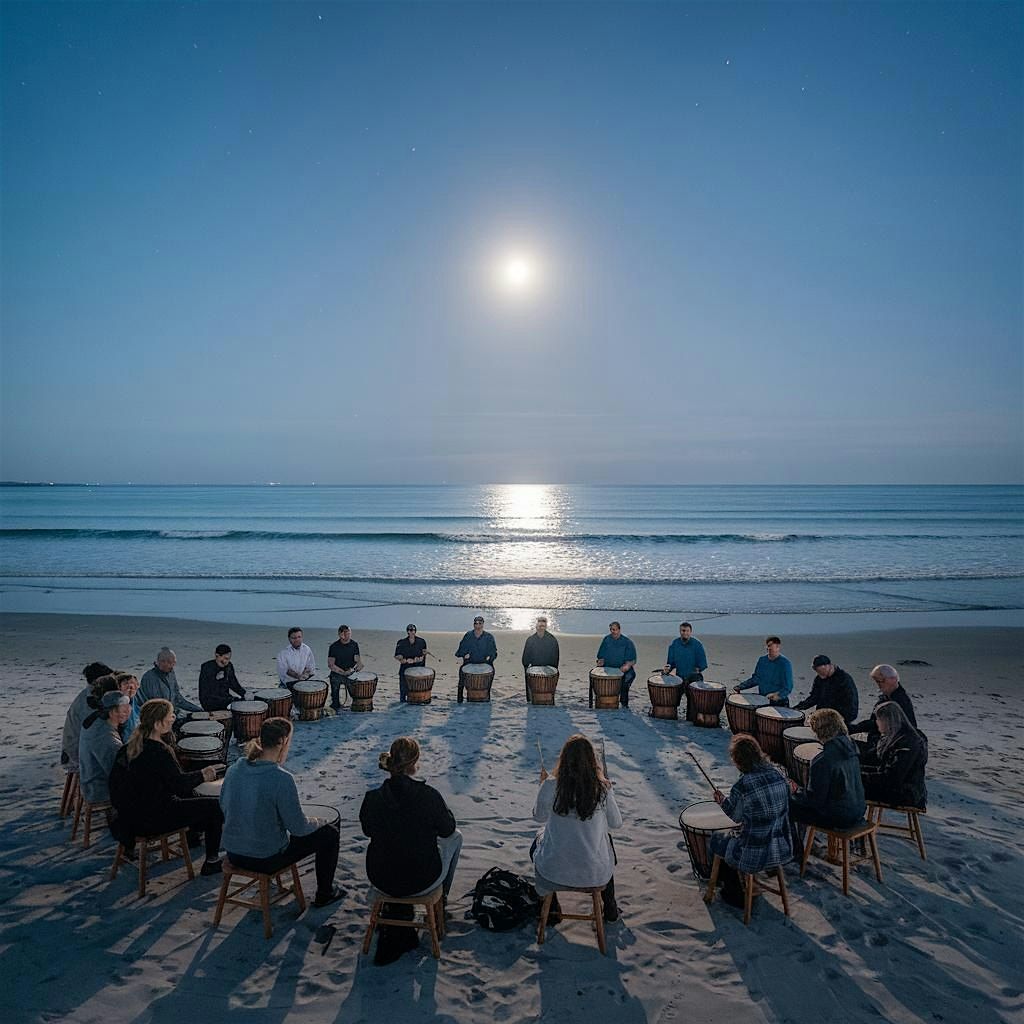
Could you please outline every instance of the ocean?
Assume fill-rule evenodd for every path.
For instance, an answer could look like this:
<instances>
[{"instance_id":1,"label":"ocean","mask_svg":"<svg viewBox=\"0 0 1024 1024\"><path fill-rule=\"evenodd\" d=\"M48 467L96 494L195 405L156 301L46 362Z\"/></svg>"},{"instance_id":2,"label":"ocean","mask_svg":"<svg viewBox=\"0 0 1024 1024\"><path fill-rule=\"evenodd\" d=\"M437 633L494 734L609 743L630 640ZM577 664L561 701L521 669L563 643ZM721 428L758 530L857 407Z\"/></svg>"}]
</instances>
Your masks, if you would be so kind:
<instances>
[{"instance_id":1,"label":"ocean","mask_svg":"<svg viewBox=\"0 0 1024 1024\"><path fill-rule=\"evenodd\" d=\"M933 621L959 621L948 613L985 613L987 622L1020 624L1024 598L1024 488L1012 486L603 486L540 485L291 487L267 486L0 486L0 591L4 610L159 615L227 621L331 625L342 619L362 628L400 628L415 614L425 629L466 629L479 608L494 628L527 628L538 611L548 612L554 628L574 632L602 632L612 614L639 633L673 628L682 616L704 623L741 616L931 613Z\"/></svg>"}]
</instances>

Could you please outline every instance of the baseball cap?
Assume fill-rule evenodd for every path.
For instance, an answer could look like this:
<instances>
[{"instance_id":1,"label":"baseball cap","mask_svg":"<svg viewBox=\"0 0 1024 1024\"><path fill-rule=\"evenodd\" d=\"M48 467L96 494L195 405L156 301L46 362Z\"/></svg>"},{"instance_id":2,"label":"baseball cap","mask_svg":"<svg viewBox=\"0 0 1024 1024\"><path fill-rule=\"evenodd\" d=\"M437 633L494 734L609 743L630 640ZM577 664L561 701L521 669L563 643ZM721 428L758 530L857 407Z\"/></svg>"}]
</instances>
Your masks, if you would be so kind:
<instances>
[{"instance_id":1,"label":"baseball cap","mask_svg":"<svg viewBox=\"0 0 1024 1024\"><path fill-rule=\"evenodd\" d=\"M484 623L484 618L481 616L477 616L473 619L474 624L478 622L480 623Z\"/></svg>"},{"instance_id":2,"label":"baseball cap","mask_svg":"<svg viewBox=\"0 0 1024 1024\"><path fill-rule=\"evenodd\" d=\"M816 668L832 664L830 657L822 654L815 657L812 663L812 667Z\"/></svg>"},{"instance_id":3,"label":"baseball cap","mask_svg":"<svg viewBox=\"0 0 1024 1024\"><path fill-rule=\"evenodd\" d=\"M407 625L406 630L409 631L416 631L417 629L416 625L411 623Z\"/></svg>"}]
</instances>

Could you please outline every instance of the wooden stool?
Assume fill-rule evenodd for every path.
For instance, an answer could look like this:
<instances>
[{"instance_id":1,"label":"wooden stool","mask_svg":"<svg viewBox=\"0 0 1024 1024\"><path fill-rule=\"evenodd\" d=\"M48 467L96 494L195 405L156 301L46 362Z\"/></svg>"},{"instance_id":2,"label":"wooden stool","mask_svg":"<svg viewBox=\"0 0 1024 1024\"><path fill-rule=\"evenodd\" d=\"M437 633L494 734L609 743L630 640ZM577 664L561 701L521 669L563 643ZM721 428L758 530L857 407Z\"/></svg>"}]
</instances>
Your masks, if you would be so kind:
<instances>
[{"instance_id":1,"label":"wooden stool","mask_svg":"<svg viewBox=\"0 0 1024 1024\"><path fill-rule=\"evenodd\" d=\"M168 861L172 855L183 857L189 880L194 880L195 874L187 839L187 830L182 828L164 834L136 837L136 859L134 863L139 873L139 898L145 897L148 865L148 853L159 850L162 861ZM116 879L121 863L132 864L132 859L127 856L127 848L119 842L111 872L111 879Z\"/></svg>"},{"instance_id":2,"label":"wooden stool","mask_svg":"<svg viewBox=\"0 0 1024 1024\"><path fill-rule=\"evenodd\" d=\"M444 911L443 888L440 886L426 894L401 898L390 896L376 889L371 889L371 904L369 924L363 942L362 951L364 955L368 953L374 932L379 925L386 925L419 929L425 927L429 930L433 957L440 960L440 951L439 938L444 936ZM402 920L380 917L384 902L401 905L420 906L424 907L424 917L422 921L412 920Z\"/></svg>"},{"instance_id":3,"label":"wooden stool","mask_svg":"<svg viewBox=\"0 0 1024 1024\"><path fill-rule=\"evenodd\" d=\"M62 820L68 817L75 809L80 791L79 776L78 769L67 771L60 804L59 815Z\"/></svg>"},{"instance_id":4,"label":"wooden stool","mask_svg":"<svg viewBox=\"0 0 1024 1024\"><path fill-rule=\"evenodd\" d=\"M869 859L873 860L877 881L882 882L882 874L877 847L876 836L878 826L872 822L865 821L846 829L828 828L822 826L808 825L806 840L801 863L800 876L804 876L816 832L821 831L828 837L830 844L834 841L840 844L844 895L849 895L849 870L851 863L855 865ZM850 851L850 842L859 839L865 839L871 853L857 856L851 862Z\"/></svg>"},{"instance_id":5,"label":"wooden stool","mask_svg":"<svg viewBox=\"0 0 1024 1024\"><path fill-rule=\"evenodd\" d=\"M91 843L92 817L94 812L104 812L109 826L112 807L111 802L99 802L93 803L86 800L79 788L75 805L75 812L71 837L73 843L76 839L79 827L82 820L84 807L83 842L83 849L88 849Z\"/></svg>"},{"instance_id":6,"label":"wooden stool","mask_svg":"<svg viewBox=\"0 0 1024 1024\"><path fill-rule=\"evenodd\" d=\"M563 920L575 920L592 922L593 929L596 933L598 947L602 955L606 955L606 945L603 912L603 905L601 897L605 886L597 887L561 887L545 896L542 904L537 934L537 944L543 944L545 940L545 930L551 905L556 892L577 892L590 894L592 899L592 908L590 914L572 914L562 911L561 916Z\"/></svg>"},{"instance_id":7,"label":"wooden stool","mask_svg":"<svg viewBox=\"0 0 1024 1024\"><path fill-rule=\"evenodd\" d=\"M764 871L765 878L759 878L756 873L738 872L744 884L745 898L744 925L748 926L751 918L753 897L761 892L768 892L780 896L785 916L790 917L787 889L782 865ZM713 864L707 891L704 898L709 905L714 899L722 857L716 853ZM768 884L766 880L769 871L774 871L778 886L774 887Z\"/></svg>"},{"instance_id":8,"label":"wooden stool","mask_svg":"<svg viewBox=\"0 0 1024 1024\"><path fill-rule=\"evenodd\" d=\"M275 873L264 873L235 866L226 855L222 861L223 876L213 922L214 928L220 924L225 904L261 910L263 917L265 939L270 939L274 931L269 908L294 893L301 915L306 909L306 902L299 875L297 862L290 865L292 884L287 887L282 881L282 875L289 867ZM252 899L243 899L239 896L254 885L259 885L259 897ZM237 875L249 880L240 884L233 891L229 891L232 878ZM279 891L270 896L270 881L272 877Z\"/></svg>"},{"instance_id":9,"label":"wooden stool","mask_svg":"<svg viewBox=\"0 0 1024 1024\"><path fill-rule=\"evenodd\" d=\"M886 804L868 800L867 805L867 821L875 823L880 831L885 830L891 833L896 837L917 844L920 856L923 861L927 860L924 840L919 820L919 815L926 814L926 809ZM907 814L907 825L892 824L883 822L883 815L886 810Z\"/></svg>"}]
</instances>

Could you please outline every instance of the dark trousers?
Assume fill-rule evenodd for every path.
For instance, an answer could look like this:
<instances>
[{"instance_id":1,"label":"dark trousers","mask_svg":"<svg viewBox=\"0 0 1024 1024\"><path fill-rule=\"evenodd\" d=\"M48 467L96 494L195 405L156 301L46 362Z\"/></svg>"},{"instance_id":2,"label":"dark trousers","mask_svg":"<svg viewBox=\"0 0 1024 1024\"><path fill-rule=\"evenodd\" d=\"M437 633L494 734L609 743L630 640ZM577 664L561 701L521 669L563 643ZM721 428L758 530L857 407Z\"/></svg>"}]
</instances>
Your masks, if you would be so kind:
<instances>
[{"instance_id":1,"label":"dark trousers","mask_svg":"<svg viewBox=\"0 0 1024 1024\"><path fill-rule=\"evenodd\" d=\"M335 872L339 857L340 832L331 825L322 825L313 832L302 836L291 836L288 847L271 857L255 858L241 855L229 851L228 855L232 863L242 868L263 873L274 874L310 855L315 855L315 868L318 895L329 894L333 888Z\"/></svg>"},{"instance_id":2,"label":"dark trousers","mask_svg":"<svg viewBox=\"0 0 1024 1024\"><path fill-rule=\"evenodd\" d=\"M133 835L148 835L161 834L184 828L199 830L204 832L206 860L218 860L224 818L217 799L212 797L193 797L189 798L174 798L166 812L158 816L142 818L129 824Z\"/></svg>"},{"instance_id":3,"label":"dark trousers","mask_svg":"<svg viewBox=\"0 0 1024 1024\"><path fill-rule=\"evenodd\" d=\"M625 672L620 683L620 701L623 707L627 707L629 702L629 690L636 677L635 671L631 668ZM594 694L593 687L589 685L589 705L592 709L594 705Z\"/></svg>"},{"instance_id":4,"label":"dark trousers","mask_svg":"<svg viewBox=\"0 0 1024 1024\"><path fill-rule=\"evenodd\" d=\"M338 673L331 672L329 677L331 692L331 707L336 710L340 708L341 704L340 696L342 687L345 685L346 677Z\"/></svg>"},{"instance_id":5,"label":"dark trousers","mask_svg":"<svg viewBox=\"0 0 1024 1024\"><path fill-rule=\"evenodd\" d=\"M408 668L415 667L421 667L425 666L425 659L409 664L401 664L399 670L399 680L400 702L407 702L408 694L408 689L405 678L405 673Z\"/></svg>"},{"instance_id":6,"label":"dark trousers","mask_svg":"<svg viewBox=\"0 0 1024 1024\"><path fill-rule=\"evenodd\" d=\"M686 710L685 715L686 721L693 723L696 718L696 712L693 707L690 696L689 683L696 681L703 681L703 676L701 672L694 672L682 679L682 683L686 704Z\"/></svg>"}]
</instances>

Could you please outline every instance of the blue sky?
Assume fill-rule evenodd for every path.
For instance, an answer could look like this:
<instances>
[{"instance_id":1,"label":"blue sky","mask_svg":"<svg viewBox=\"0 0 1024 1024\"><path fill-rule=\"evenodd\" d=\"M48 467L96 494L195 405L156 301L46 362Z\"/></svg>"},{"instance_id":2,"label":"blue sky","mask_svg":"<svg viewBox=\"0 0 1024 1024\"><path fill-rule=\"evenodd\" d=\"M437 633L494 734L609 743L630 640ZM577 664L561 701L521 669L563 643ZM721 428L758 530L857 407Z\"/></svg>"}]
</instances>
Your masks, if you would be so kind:
<instances>
[{"instance_id":1,"label":"blue sky","mask_svg":"<svg viewBox=\"0 0 1024 1024\"><path fill-rule=\"evenodd\" d=\"M1019 4L101 4L5 4L2 9L2 467L3 478L157 482L1003 482L1024 480L1022 465L1022 30ZM533 260L536 286L512 298L495 288L492 270L512 250Z\"/></svg>"}]
</instances>

